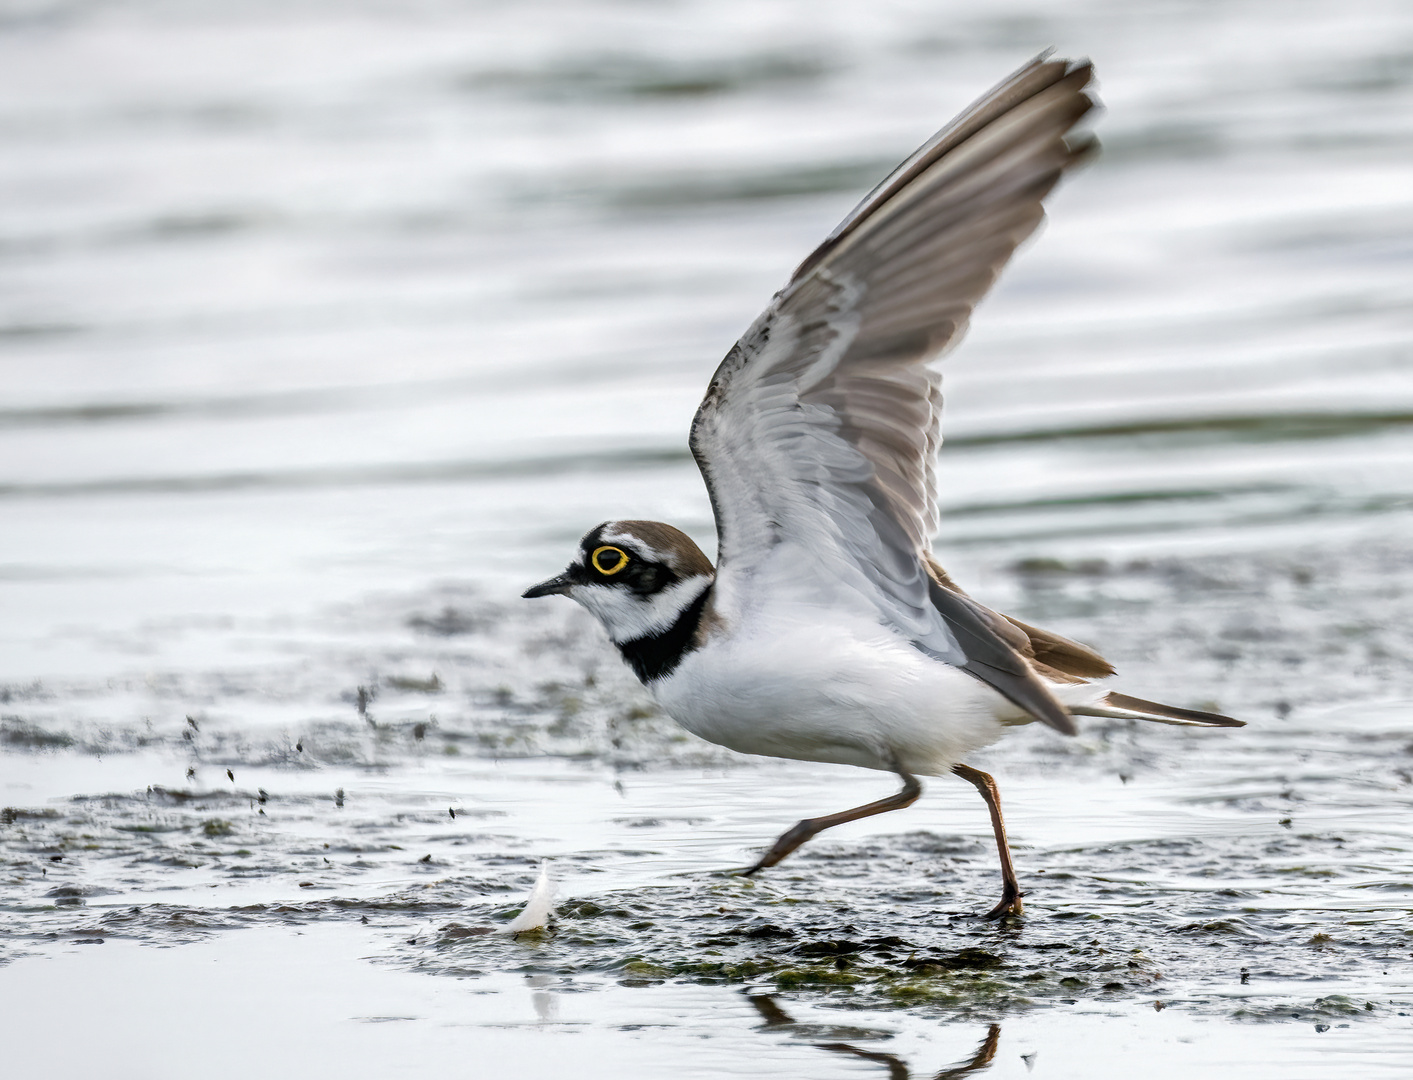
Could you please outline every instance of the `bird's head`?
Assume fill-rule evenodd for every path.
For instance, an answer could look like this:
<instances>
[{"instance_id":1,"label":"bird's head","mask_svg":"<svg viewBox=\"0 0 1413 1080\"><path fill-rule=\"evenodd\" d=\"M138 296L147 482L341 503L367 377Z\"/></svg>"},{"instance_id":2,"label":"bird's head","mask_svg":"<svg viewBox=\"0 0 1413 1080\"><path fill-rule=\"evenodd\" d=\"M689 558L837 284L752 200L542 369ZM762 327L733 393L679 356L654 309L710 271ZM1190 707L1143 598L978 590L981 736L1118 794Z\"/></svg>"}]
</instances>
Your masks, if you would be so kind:
<instances>
[{"instance_id":1,"label":"bird's head","mask_svg":"<svg viewBox=\"0 0 1413 1080\"><path fill-rule=\"evenodd\" d=\"M613 642L620 644L656 635L671 627L682 613L699 598L715 577L712 563L683 531L659 522L629 520L605 522L584 535L575 557L561 574L531 587L522 595L526 598L565 594L588 610L603 624Z\"/></svg>"}]
</instances>

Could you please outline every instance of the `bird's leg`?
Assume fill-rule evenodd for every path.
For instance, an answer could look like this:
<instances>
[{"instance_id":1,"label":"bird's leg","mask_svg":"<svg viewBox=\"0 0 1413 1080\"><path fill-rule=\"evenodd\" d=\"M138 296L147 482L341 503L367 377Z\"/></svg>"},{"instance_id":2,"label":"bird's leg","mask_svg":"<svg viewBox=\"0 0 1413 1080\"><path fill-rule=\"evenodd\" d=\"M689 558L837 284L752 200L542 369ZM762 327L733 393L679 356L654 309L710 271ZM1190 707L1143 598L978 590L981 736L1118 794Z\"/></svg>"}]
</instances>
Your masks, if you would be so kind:
<instances>
[{"instance_id":1,"label":"bird's leg","mask_svg":"<svg viewBox=\"0 0 1413 1080\"><path fill-rule=\"evenodd\" d=\"M778 863L802 845L821 832L838 825L909 806L919 798L923 790L919 780L902 770L897 770L904 784L902 790L893 796L868 804L822 817L802 820L780 837L766 854L753 866L743 873L747 876Z\"/></svg>"},{"instance_id":2,"label":"bird's leg","mask_svg":"<svg viewBox=\"0 0 1413 1080\"><path fill-rule=\"evenodd\" d=\"M1012 863L1000 805L999 792L994 780L989 774L963 764L953 766L953 773L973 784L985 800L989 811L1000 860L1003 883L1003 894L1000 902L985 916L989 919L998 919L1008 915L1022 915L1022 896Z\"/></svg>"}]
</instances>

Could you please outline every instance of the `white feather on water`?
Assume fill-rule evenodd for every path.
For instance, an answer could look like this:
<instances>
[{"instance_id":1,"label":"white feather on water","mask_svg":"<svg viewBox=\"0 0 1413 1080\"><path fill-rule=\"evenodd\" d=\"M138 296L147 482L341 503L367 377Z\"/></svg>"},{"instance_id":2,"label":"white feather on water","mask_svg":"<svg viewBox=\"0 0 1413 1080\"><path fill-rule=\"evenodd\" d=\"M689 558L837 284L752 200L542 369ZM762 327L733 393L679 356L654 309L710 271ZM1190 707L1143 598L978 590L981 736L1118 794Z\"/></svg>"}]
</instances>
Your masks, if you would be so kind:
<instances>
[{"instance_id":1,"label":"white feather on water","mask_svg":"<svg viewBox=\"0 0 1413 1080\"><path fill-rule=\"evenodd\" d=\"M548 860L542 860L538 877L527 898L526 905L519 915L503 928L502 932L512 934L541 927L547 927L558 885L550 877Z\"/></svg>"}]
</instances>

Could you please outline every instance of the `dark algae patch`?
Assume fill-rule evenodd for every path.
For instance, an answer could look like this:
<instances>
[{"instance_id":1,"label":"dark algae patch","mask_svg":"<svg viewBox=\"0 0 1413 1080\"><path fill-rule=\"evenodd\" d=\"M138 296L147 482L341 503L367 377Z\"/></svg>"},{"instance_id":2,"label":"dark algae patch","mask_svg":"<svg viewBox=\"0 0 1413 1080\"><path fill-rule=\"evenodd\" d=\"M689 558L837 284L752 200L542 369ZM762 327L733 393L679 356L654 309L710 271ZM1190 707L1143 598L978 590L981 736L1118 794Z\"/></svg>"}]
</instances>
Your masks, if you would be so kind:
<instances>
[{"instance_id":1,"label":"dark algae patch","mask_svg":"<svg viewBox=\"0 0 1413 1080\"><path fill-rule=\"evenodd\" d=\"M1296 997L1260 1008L1222 996L1221 991L1240 984L1238 957L1207 960L1199 950L1224 948L1216 933L1194 942L1190 933L1112 914L1087 924L1076 934L1074 921L1039 916L1014 927L998 927L967 915L934 919L917 912L890 911L885 905L851 905L839 923L840 896L826 884L827 897L788 904L791 936L755 934L762 926L749 912L781 902L727 886L707 887L708 895L674 888L652 890L614 906L577 902L561 905L553 928L530 945L489 935L464 917L443 926L426 954L406 957L421 969L449 973L503 968L574 979L596 974L634 987L676 981L819 993L851 1007L923 1008L940 1015L973 1018L1076 1002L1164 998L1165 1006L1247 1018L1280 1018L1282 1009L1310 1012L1318 995ZM1289 943L1269 940L1242 954L1248 962L1262 956L1277 964ZM1281 977L1319 978L1336 972L1286 966ZM909 935L866 933L876 925L894 928L905 924ZM500 913L485 911L487 922Z\"/></svg>"},{"instance_id":2,"label":"dark algae patch","mask_svg":"<svg viewBox=\"0 0 1413 1080\"><path fill-rule=\"evenodd\" d=\"M1168 884L1145 887L1094 904L1086 898L1103 866L1144 853L1145 844L1088 852L1026 853L1036 872L1073 867L1068 879L1048 873L1027 917L998 925L971 914L946 911L957 895L985 888L990 869L978 862L923 868L912 855L947 838L915 834L871 843L865 852L830 851L783 889L769 883L702 875L681 884L567 901L558 907L552 927L529 944L485 933L508 909L471 905L429 941L401 954L420 969L450 974L470 970L514 970L572 981L596 976L639 987L672 981L814 995L848 1008L902 1008L944 1017L975 1019L1086 1002L1107 1005L1161 1001L1162 1007L1249 1020L1321 1015L1332 1007L1327 987L1408 955L1403 925L1393 912L1353 914L1320 910L1318 903L1282 901L1257 882L1247 883L1268 899L1223 918L1211 917L1230 900L1195 887L1211 851L1166 866ZM1310 924L1358 929L1342 953L1310 946ZM893 899L900 885L914 893L908 905ZM1240 854L1230 841L1220 844L1227 855ZM864 863L874 868L867 880L857 872Z\"/></svg>"}]
</instances>

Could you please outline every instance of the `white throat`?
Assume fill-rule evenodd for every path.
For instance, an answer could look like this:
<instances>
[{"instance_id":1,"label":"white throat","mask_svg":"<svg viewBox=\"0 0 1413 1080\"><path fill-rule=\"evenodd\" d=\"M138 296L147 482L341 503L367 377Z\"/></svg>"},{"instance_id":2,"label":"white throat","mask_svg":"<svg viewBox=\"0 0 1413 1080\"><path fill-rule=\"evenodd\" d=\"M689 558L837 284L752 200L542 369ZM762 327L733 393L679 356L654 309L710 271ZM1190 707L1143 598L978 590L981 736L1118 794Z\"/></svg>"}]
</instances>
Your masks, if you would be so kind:
<instances>
[{"instance_id":1,"label":"white throat","mask_svg":"<svg viewBox=\"0 0 1413 1080\"><path fill-rule=\"evenodd\" d=\"M575 586L569 593L570 597L586 609L600 621L616 645L660 634L670 628L686 610L698 599L713 580L710 575L694 575L652 595L640 596L624 588L597 584Z\"/></svg>"}]
</instances>

